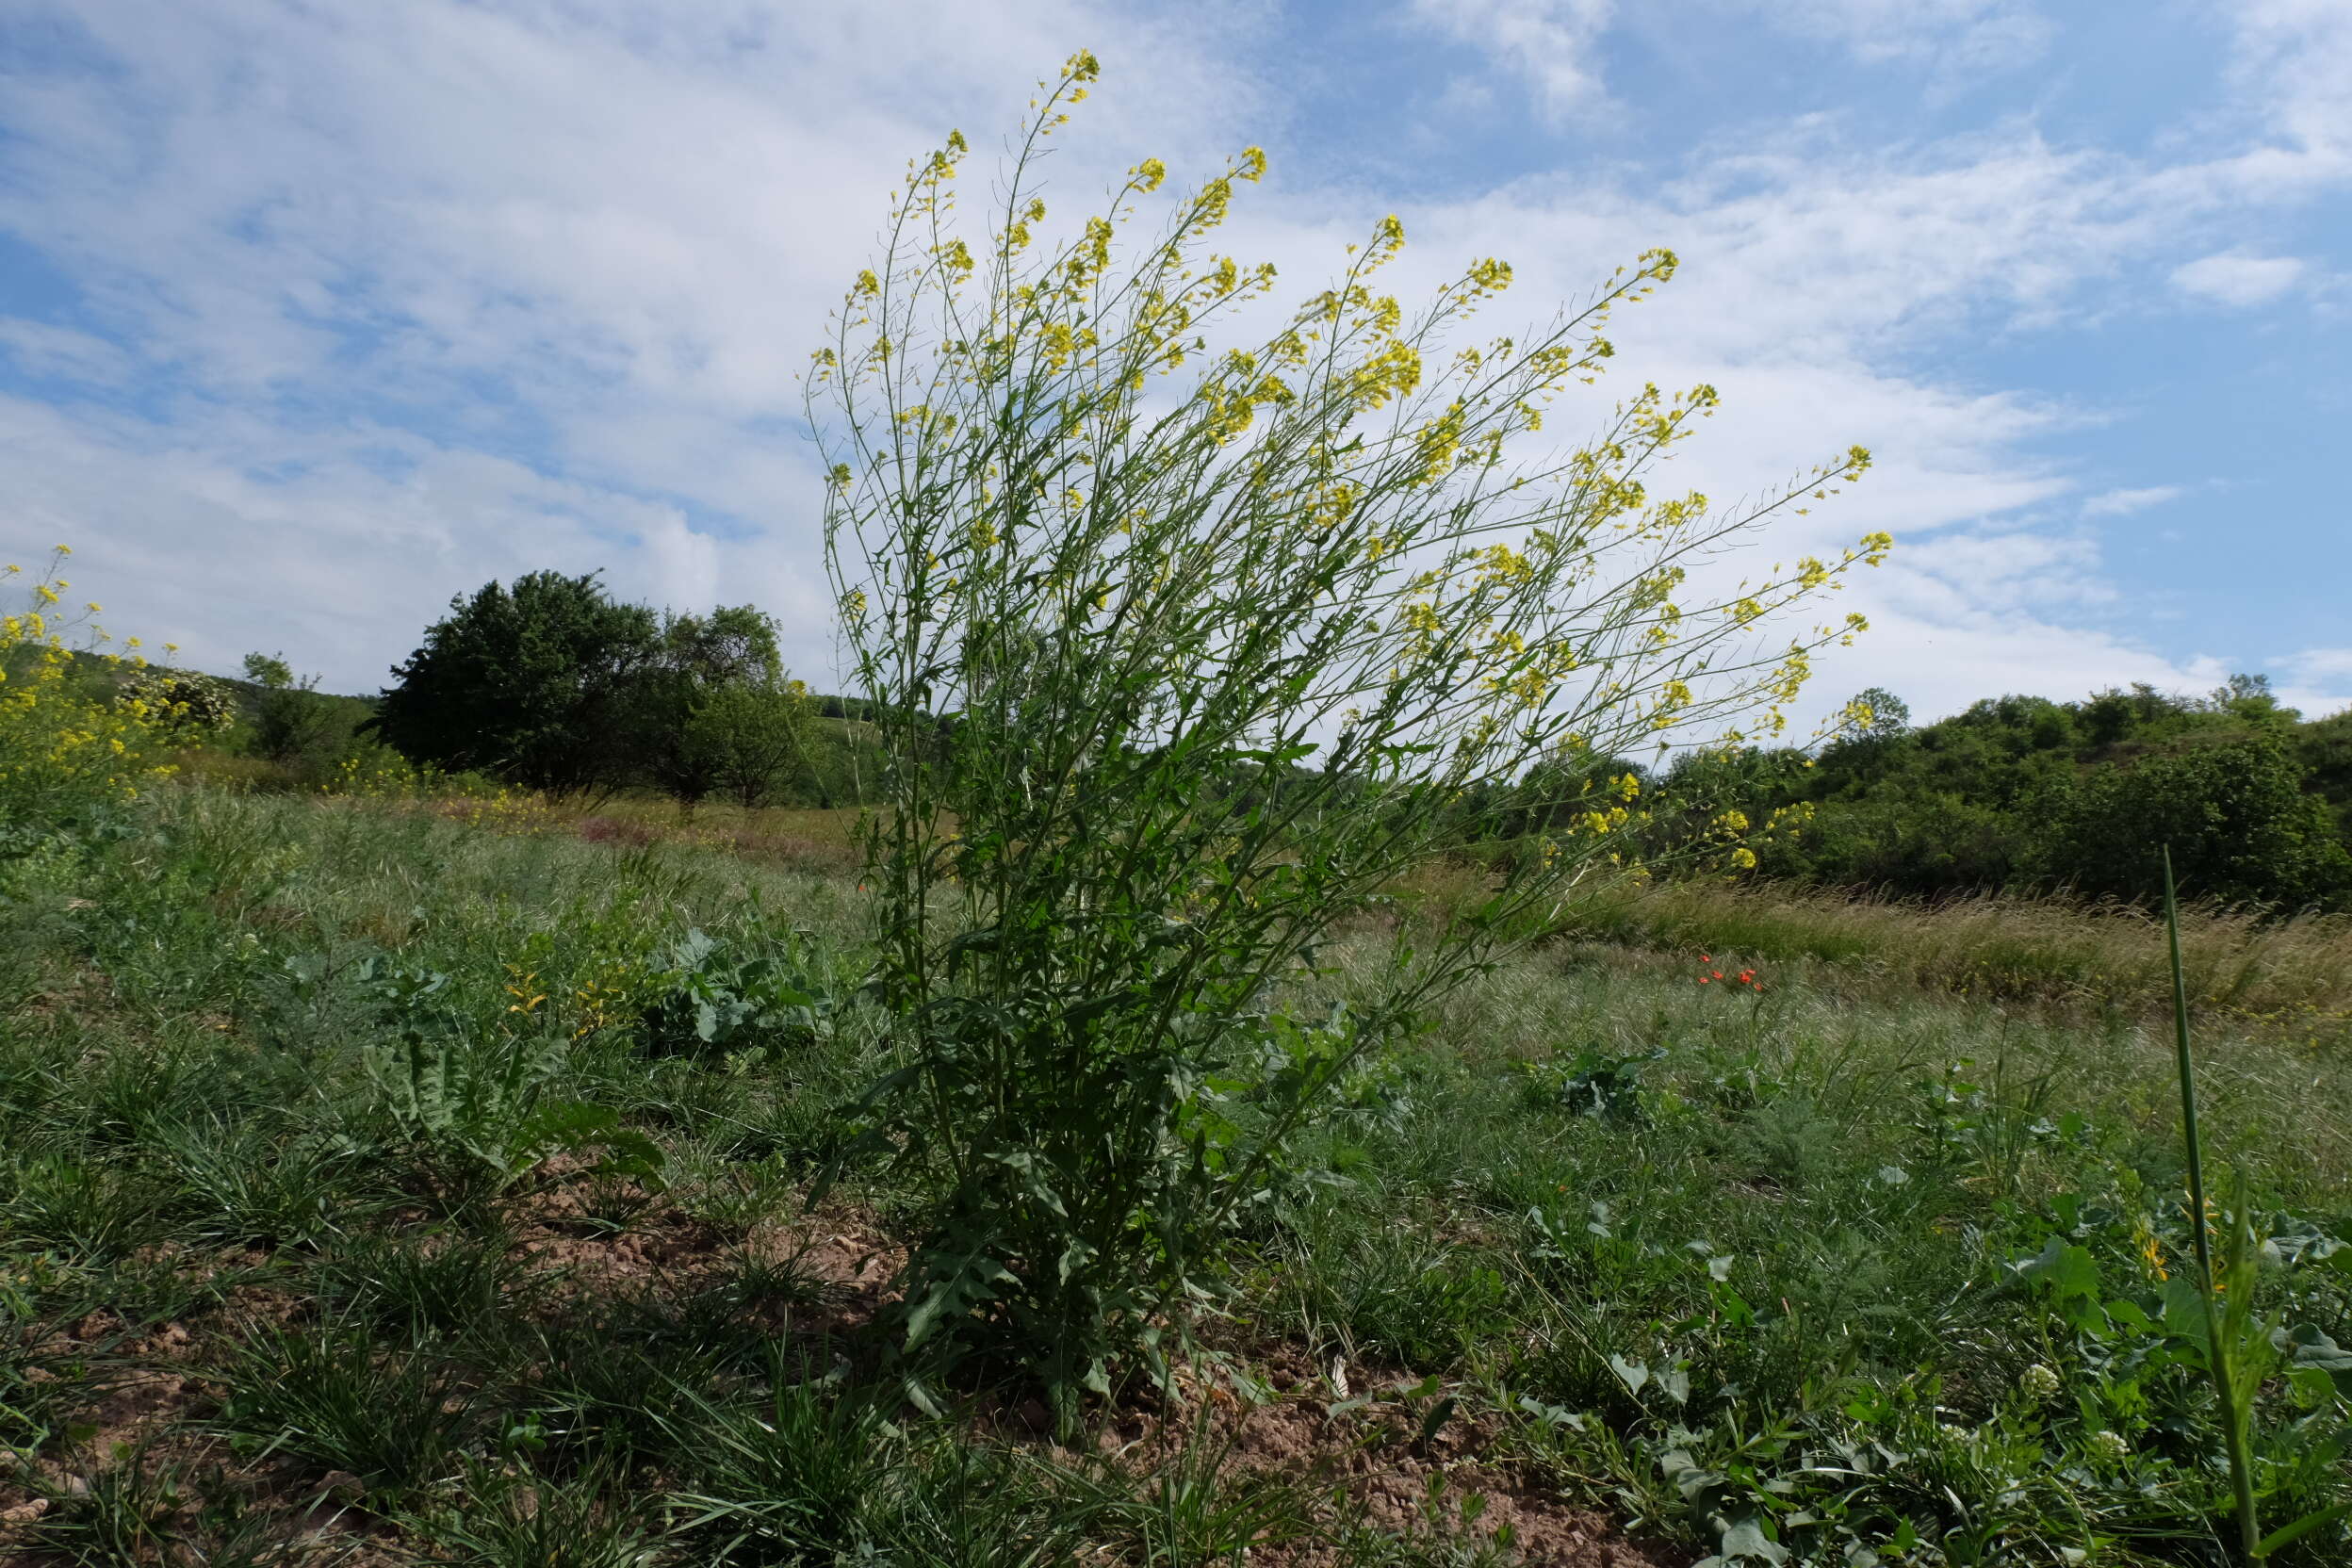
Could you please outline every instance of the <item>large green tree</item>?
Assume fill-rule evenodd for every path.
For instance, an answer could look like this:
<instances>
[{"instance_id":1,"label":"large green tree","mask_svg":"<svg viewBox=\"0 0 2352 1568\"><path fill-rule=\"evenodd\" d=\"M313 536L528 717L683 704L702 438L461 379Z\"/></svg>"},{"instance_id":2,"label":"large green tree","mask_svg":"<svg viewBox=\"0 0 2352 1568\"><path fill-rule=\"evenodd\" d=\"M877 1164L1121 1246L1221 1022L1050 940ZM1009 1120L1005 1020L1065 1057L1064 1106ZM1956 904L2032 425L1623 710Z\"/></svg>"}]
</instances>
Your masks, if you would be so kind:
<instances>
[{"instance_id":1,"label":"large green tree","mask_svg":"<svg viewBox=\"0 0 2352 1568\"><path fill-rule=\"evenodd\" d=\"M2132 765L2096 769L2050 797L2043 821L2041 858L2046 871L2083 892L2146 899L2161 884L2163 849L2168 846L2183 892L2230 901L2255 901L2295 906L2336 902L2352 890L2352 856L2336 837L2326 802L2303 790L2303 771L2287 743L2274 736L2258 737L2142 759Z\"/></svg>"},{"instance_id":2,"label":"large green tree","mask_svg":"<svg viewBox=\"0 0 2352 1568\"><path fill-rule=\"evenodd\" d=\"M748 605L717 607L707 614L668 614L663 619L660 649L638 678L630 729L645 778L690 809L713 792L727 793L747 807L761 804L772 794L805 749L807 694L782 668L773 618Z\"/></svg>"},{"instance_id":3,"label":"large green tree","mask_svg":"<svg viewBox=\"0 0 2352 1568\"><path fill-rule=\"evenodd\" d=\"M422 645L393 671L397 682L384 692L374 725L385 740L413 760L456 770L481 770L529 787L560 794L617 789L633 769L628 721L638 679L662 651L662 629L650 609L612 601L594 573L574 577L545 570L517 578L510 588L495 581L451 601L449 615L428 629Z\"/></svg>"}]
</instances>

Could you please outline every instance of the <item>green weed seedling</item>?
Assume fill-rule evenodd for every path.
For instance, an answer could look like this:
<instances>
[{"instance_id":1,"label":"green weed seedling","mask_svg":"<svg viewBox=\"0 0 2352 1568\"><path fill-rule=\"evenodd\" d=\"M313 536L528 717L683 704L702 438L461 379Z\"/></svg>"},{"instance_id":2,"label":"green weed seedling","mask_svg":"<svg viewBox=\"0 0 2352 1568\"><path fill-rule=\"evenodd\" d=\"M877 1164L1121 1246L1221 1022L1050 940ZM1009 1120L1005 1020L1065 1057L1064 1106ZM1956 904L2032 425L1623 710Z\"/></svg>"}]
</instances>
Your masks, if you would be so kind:
<instances>
[{"instance_id":1,"label":"green weed seedling","mask_svg":"<svg viewBox=\"0 0 2352 1568\"><path fill-rule=\"evenodd\" d=\"M694 928L671 949L666 968L654 978L652 999L645 1007L637 1031L644 1050L656 1054L730 1054L747 1051L770 1051L812 1039L830 1019L834 1003L822 983L809 974L804 956L806 939L795 932L773 952L746 952Z\"/></svg>"},{"instance_id":2,"label":"green weed seedling","mask_svg":"<svg viewBox=\"0 0 2352 1568\"><path fill-rule=\"evenodd\" d=\"M400 1135L424 1153L433 1173L459 1201L499 1192L561 1152L599 1151L598 1170L647 1179L659 1174L662 1153L645 1135L621 1126L618 1114L605 1106L549 1096L547 1088L566 1062L568 1041L537 1024L531 1013L545 997L513 985L517 1000L507 1008L521 1023L482 1031L459 1010L436 1000L449 983L446 974L398 973L388 985L389 1012L400 1032L395 1039L369 1041L361 1054L383 1111Z\"/></svg>"},{"instance_id":3,"label":"green weed seedling","mask_svg":"<svg viewBox=\"0 0 2352 1568\"><path fill-rule=\"evenodd\" d=\"M1668 1056L1663 1045L1642 1052L1620 1054L1589 1044L1565 1060L1527 1066L1530 1098L1539 1105L1561 1105L1579 1115L1620 1125L1639 1125L1648 1119L1641 1080L1643 1069Z\"/></svg>"}]
</instances>

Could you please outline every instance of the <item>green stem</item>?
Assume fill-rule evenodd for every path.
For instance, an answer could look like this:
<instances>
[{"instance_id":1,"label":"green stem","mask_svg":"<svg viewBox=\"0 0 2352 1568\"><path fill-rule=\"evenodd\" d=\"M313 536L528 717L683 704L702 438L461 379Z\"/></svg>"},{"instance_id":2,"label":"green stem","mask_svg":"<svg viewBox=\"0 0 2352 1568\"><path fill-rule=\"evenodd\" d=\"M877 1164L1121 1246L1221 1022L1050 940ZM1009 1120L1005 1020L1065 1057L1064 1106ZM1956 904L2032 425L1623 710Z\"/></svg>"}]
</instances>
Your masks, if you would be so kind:
<instances>
[{"instance_id":1,"label":"green stem","mask_svg":"<svg viewBox=\"0 0 2352 1568\"><path fill-rule=\"evenodd\" d=\"M2180 1086L2192 1230L2198 1289L2207 1333L2210 1375L2215 1388L2235 1499L2241 1551L2249 1563L2262 1559L2246 1426L2238 1407L2230 1352L2217 1315L2185 986L2180 945L2176 890L2167 844L2163 853L2164 909L2172 986L2178 1075Z\"/></svg>"}]
</instances>

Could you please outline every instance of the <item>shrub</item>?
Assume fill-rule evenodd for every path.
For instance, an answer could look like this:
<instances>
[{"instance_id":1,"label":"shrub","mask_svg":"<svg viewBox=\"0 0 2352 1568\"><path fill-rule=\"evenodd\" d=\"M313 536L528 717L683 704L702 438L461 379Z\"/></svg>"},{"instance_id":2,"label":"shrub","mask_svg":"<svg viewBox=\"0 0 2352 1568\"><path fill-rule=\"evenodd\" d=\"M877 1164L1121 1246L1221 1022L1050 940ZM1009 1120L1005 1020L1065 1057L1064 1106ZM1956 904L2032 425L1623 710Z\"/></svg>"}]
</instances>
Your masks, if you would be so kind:
<instances>
[{"instance_id":1,"label":"shrub","mask_svg":"<svg viewBox=\"0 0 2352 1568\"><path fill-rule=\"evenodd\" d=\"M25 605L0 618L0 814L24 850L47 830L84 824L107 806L131 799L143 785L170 774L170 766L154 760L189 712L168 682L189 679L181 672L153 670L131 639L122 653L76 654L76 636L95 645L105 638L87 619L100 608L93 603L79 616L59 610L68 582L56 573L71 551L59 545L45 571L32 582ZM138 682L118 701L113 687L125 673ZM0 581L25 575L14 564L0 567ZM89 680L85 662L94 658L101 679Z\"/></svg>"},{"instance_id":2,"label":"shrub","mask_svg":"<svg viewBox=\"0 0 2352 1568\"><path fill-rule=\"evenodd\" d=\"M601 1150L598 1171L651 1179L663 1162L660 1150L643 1135L624 1128L609 1107L553 1097L547 1090L567 1058L567 1043L538 1013L547 998L533 989L534 975L514 972L506 990L513 1000L496 1029L485 1030L440 999L449 977L433 972L397 972L380 983L391 1037L367 1042L360 1054L377 1092L377 1105L403 1141L419 1151L436 1179L458 1200L495 1193L529 1174L557 1153Z\"/></svg>"},{"instance_id":3,"label":"shrub","mask_svg":"<svg viewBox=\"0 0 2352 1568\"><path fill-rule=\"evenodd\" d=\"M1446 339L1510 284L1508 265L1482 259L1413 318L1373 286L1404 239L1389 218L1331 286L1255 347L1220 348L1274 277L1206 249L1264 155L1253 149L1171 206L1160 235L1119 248L1166 171L1147 160L1068 241L1049 244L1035 160L1096 70L1082 53L1043 93L988 232L965 237L950 202L963 138L917 165L888 225L885 255L855 284L810 379L811 412L831 466L826 553L877 743L882 805L868 844L884 932L875 989L900 1021L902 1066L871 1094L872 1136L927 1176L938 1198L905 1282L906 1339L1011 1352L1043 1377L1067 1413L1082 1388L1103 1389L1170 1312L1216 1288L1225 1236L1357 1067L1559 903L1633 816L1638 779L1595 782L1573 822L1428 931L1401 924L1389 963L1360 977L1354 1008L1312 1021L1285 1017L1279 998L1330 928L1460 835L1459 812L1560 749L1603 756L1740 721L1793 694L1832 627L1762 652L1756 625L1888 547L1885 535L1720 598L1690 593L1686 566L1776 511L1860 474L1869 457L1854 448L1787 494L1722 516L1699 495L1652 500L1642 475L1715 405L1711 388L1634 395L1593 444L1561 457L1520 457L1554 399L1606 368L1605 319L1674 272L1661 250L1533 335L1458 348Z\"/></svg>"},{"instance_id":4,"label":"shrub","mask_svg":"<svg viewBox=\"0 0 2352 1568\"><path fill-rule=\"evenodd\" d=\"M660 1054L733 1052L806 1039L814 1034L830 1011L830 1000L798 959L798 939L784 946L781 955L739 953L694 928L671 952L669 968L650 979L653 995L641 1016L640 1037L647 1050Z\"/></svg>"},{"instance_id":5,"label":"shrub","mask_svg":"<svg viewBox=\"0 0 2352 1568\"><path fill-rule=\"evenodd\" d=\"M766 805L789 786L796 775L808 770L813 712L806 684L781 677L760 682L727 685L707 694L689 711L687 729L712 760L712 786L747 809Z\"/></svg>"},{"instance_id":6,"label":"shrub","mask_svg":"<svg viewBox=\"0 0 2352 1568\"><path fill-rule=\"evenodd\" d=\"M631 679L629 728L632 770L690 810L714 792L760 797L773 786L775 773L792 760L792 737L764 731L760 719L773 710L788 724L792 690L781 670L773 620L751 606L719 607L707 615L665 615L658 653Z\"/></svg>"},{"instance_id":7,"label":"shrub","mask_svg":"<svg viewBox=\"0 0 2352 1568\"><path fill-rule=\"evenodd\" d=\"M611 601L593 573L575 578L542 571L518 578L511 590L495 581L451 601L449 615L427 629L423 645L393 671L399 681L384 693L372 726L409 760L443 770L489 772L526 787L562 795L616 788L630 766L625 737L632 681L660 651L660 630L650 610Z\"/></svg>"},{"instance_id":8,"label":"shrub","mask_svg":"<svg viewBox=\"0 0 2352 1568\"><path fill-rule=\"evenodd\" d=\"M354 755L355 721L341 709L363 707L350 699L335 699L317 693L318 677L297 678L283 658L248 653L242 663L246 678L261 688L253 714L251 744L254 753L273 762L295 769L308 782L322 782L344 757Z\"/></svg>"},{"instance_id":9,"label":"shrub","mask_svg":"<svg viewBox=\"0 0 2352 1568\"><path fill-rule=\"evenodd\" d=\"M2303 792L2303 766L2282 738L2265 735L2229 743L2203 745L2091 774L2053 792L2045 814L2040 852L2045 870L2085 892L2147 901L2162 882L2162 846L2169 842L2181 887L2190 894L2214 900L2332 905L2352 894L2352 855L2338 839L2326 802Z\"/></svg>"}]
</instances>

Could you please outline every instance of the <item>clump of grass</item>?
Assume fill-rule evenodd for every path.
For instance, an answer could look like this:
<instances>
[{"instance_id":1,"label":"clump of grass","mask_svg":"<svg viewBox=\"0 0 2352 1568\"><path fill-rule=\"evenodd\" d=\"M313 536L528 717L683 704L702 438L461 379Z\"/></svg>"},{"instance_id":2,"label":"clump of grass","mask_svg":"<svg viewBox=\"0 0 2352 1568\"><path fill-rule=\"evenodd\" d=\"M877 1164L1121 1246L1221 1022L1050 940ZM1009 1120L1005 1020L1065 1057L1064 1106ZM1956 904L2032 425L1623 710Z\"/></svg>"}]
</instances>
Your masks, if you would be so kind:
<instances>
[{"instance_id":1,"label":"clump of grass","mask_svg":"<svg viewBox=\"0 0 2352 1568\"><path fill-rule=\"evenodd\" d=\"M400 1492L449 1479L458 1472L484 1420L482 1386L465 1367L431 1347L404 1347L378 1340L356 1325L332 1322L311 1327L263 1331L237 1348L219 1375L229 1387L217 1424L254 1457L286 1453L319 1472L345 1472L370 1487Z\"/></svg>"}]
</instances>

